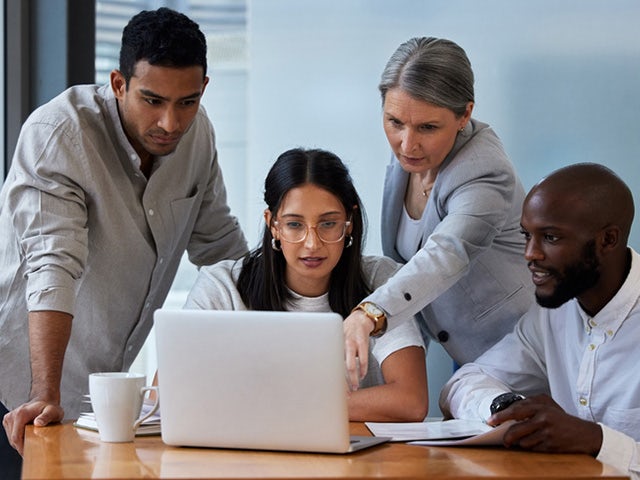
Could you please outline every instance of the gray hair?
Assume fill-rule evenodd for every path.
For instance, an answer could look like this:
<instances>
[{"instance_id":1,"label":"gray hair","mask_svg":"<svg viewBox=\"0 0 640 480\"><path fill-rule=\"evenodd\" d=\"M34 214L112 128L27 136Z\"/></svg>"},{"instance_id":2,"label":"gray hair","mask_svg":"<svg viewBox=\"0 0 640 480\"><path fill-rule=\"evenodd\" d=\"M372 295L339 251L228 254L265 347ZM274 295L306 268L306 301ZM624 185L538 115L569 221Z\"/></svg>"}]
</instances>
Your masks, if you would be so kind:
<instances>
[{"instance_id":1,"label":"gray hair","mask_svg":"<svg viewBox=\"0 0 640 480\"><path fill-rule=\"evenodd\" d=\"M464 50L457 44L449 40L430 37L415 37L401 44L390 58L382 74L379 89L384 103L387 91L394 88L400 88L414 98L442 107L450 109L458 116L464 115L467 104L474 101L474 77L470 62Z\"/></svg>"}]
</instances>

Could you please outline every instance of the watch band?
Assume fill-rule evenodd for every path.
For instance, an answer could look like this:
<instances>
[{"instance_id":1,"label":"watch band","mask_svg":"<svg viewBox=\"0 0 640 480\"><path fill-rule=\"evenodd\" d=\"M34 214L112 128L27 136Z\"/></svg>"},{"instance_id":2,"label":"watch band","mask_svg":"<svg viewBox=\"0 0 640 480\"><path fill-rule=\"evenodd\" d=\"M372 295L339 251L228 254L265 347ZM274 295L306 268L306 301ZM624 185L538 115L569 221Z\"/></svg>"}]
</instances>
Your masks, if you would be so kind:
<instances>
[{"instance_id":1,"label":"watch band","mask_svg":"<svg viewBox=\"0 0 640 480\"><path fill-rule=\"evenodd\" d=\"M522 395L511 392L507 392L500 395L494 398L490 406L490 411L492 415L507 408L512 404L517 401L523 400L525 397Z\"/></svg>"},{"instance_id":2,"label":"watch band","mask_svg":"<svg viewBox=\"0 0 640 480\"><path fill-rule=\"evenodd\" d=\"M374 328L369 335L374 338L382 335L386 332L387 326L387 321L385 312L379 307L371 302L363 302L355 307L352 311L361 310L374 322Z\"/></svg>"}]
</instances>

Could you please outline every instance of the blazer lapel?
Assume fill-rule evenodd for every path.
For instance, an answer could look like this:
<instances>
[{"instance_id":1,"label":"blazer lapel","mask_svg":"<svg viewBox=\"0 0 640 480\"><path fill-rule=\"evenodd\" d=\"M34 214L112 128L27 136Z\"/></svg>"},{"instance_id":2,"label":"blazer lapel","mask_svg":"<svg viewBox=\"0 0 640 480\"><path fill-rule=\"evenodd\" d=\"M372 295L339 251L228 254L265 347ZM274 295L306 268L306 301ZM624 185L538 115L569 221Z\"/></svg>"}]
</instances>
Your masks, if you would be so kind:
<instances>
[{"instance_id":1,"label":"blazer lapel","mask_svg":"<svg viewBox=\"0 0 640 480\"><path fill-rule=\"evenodd\" d=\"M391 162L387 167L385 178L384 191L384 197L382 205L381 226L381 234L382 246L384 254L400 262L406 261L397 253L395 246L395 242L403 207L404 196L406 189L408 178L408 173L403 170L393 154Z\"/></svg>"}]
</instances>

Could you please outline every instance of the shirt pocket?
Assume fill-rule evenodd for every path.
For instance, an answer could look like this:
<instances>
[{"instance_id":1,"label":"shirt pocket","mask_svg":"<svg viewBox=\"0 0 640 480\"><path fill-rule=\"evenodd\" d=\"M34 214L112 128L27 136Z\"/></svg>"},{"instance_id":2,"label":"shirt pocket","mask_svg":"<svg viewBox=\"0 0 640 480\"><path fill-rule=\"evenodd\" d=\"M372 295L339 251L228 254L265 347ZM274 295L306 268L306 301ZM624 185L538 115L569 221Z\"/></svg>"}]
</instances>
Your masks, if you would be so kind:
<instances>
[{"instance_id":1,"label":"shirt pocket","mask_svg":"<svg viewBox=\"0 0 640 480\"><path fill-rule=\"evenodd\" d=\"M201 192L197 190L194 195L184 198L171 201L171 212L175 236L177 242L176 246L180 248L187 243L190 237L199 212L199 207L202 197Z\"/></svg>"}]
</instances>

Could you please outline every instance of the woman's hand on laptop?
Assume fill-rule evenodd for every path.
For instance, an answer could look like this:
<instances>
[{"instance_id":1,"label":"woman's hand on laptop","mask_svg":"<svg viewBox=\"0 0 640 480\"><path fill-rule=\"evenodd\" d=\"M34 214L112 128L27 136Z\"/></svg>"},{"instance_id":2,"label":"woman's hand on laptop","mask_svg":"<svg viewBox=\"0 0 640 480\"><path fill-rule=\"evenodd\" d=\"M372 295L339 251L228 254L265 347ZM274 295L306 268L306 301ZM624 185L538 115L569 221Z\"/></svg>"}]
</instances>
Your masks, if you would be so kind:
<instances>
[{"instance_id":1,"label":"woman's hand on laptop","mask_svg":"<svg viewBox=\"0 0 640 480\"><path fill-rule=\"evenodd\" d=\"M369 336L374 326L371 320L365 313L360 310L354 310L343 322L345 345L345 357L347 373L347 380L352 391L357 390L361 379L366 375L368 367Z\"/></svg>"}]
</instances>

